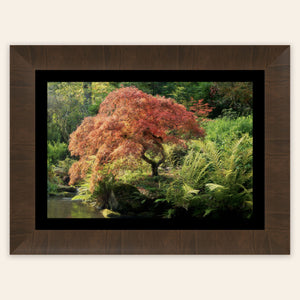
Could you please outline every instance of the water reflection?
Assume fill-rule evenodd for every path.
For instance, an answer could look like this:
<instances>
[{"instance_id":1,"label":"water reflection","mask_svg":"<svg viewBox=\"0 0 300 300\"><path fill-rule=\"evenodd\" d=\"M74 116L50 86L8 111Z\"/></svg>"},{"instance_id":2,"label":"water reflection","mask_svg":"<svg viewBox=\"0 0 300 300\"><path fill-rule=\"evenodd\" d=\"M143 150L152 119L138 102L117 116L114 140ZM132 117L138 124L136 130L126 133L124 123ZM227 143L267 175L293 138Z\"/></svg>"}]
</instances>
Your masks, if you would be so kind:
<instances>
[{"instance_id":1,"label":"water reflection","mask_svg":"<svg viewBox=\"0 0 300 300\"><path fill-rule=\"evenodd\" d=\"M72 201L71 198L60 198L52 197L48 199L47 214L48 218L103 218L102 214L94 209L94 208L87 206L81 204L81 201Z\"/></svg>"}]
</instances>

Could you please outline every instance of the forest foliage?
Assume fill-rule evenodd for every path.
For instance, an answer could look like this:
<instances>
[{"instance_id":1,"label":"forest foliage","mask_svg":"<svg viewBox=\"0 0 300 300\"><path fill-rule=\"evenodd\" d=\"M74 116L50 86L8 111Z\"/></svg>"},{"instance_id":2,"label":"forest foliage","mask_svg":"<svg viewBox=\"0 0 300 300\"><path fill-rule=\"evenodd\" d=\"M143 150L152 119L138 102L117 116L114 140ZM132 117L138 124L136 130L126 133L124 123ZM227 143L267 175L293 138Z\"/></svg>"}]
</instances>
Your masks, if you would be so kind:
<instances>
[{"instance_id":1,"label":"forest foliage","mask_svg":"<svg viewBox=\"0 0 300 300\"><path fill-rule=\"evenodd\" d=\"M253 209L252 156L252 109L253 105L252 92L252 84L247 82L76 82L53 82L48 84L48 192L55 192L57 186L64 183L67 173L70 177L69 184L78 186L80 192L75 198L90 202L95 202L103 208L112 208L109 199L113 193L124 200L118 211L122 214L130 214L169 218L183 217L214 218L233 215L243 218L250 218Z\"/></svg>"}]
</instances>

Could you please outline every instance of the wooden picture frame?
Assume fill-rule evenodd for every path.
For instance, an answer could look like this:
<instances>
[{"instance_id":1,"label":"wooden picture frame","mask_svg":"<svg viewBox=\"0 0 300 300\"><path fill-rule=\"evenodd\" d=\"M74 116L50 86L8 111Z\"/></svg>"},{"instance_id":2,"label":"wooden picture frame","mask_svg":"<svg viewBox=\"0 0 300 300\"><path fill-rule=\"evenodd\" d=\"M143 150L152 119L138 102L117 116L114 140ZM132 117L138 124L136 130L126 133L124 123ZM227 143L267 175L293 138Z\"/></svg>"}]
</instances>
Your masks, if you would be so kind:
<instances>
[{"instance_id":1,"label":"wooden picture frame","mask_svg":"<svg viewBox=\"0 0 300 300\"><path fill-rule=\"evenodd\" d=\"M10 254L17 254L290 254L290 200L289 196L290 184L289 172L290 152L290 113L289 109L290 85L290 50L289 46L11 46L10 57L10 192ZM35 131L35 70L265 70L265 230L35 230L35 174L36 162Z\"/></svg>"}]
</instances>

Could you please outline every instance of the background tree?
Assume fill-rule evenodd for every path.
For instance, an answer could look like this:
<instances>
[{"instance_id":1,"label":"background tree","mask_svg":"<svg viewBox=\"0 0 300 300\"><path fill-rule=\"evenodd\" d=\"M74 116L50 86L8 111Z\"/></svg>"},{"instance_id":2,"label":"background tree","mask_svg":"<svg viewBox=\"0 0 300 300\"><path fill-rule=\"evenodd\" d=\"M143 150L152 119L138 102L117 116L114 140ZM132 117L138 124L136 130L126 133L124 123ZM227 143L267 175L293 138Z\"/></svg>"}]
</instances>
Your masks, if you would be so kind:
<instances>
[{"instance_id":1,"label":"background tree","mask_svg":"<svg viewBox=\"0 0 300 300\"><path fill-rule=\"evenodd\" d=\"M87 114L85 110L86 108L84 105L85 95L82 82L63 82L55 83L48 83L48 140L55 142L61 142L68 143L70 133L74 131L78 125Z\"/></svg>"},{"instance_id":2,"label":"background tree","mask_svg":"<svg viewBox=\"0 0 300 300\"><path fill-rule=\"evenodd\" d=\"M116 88L134 86L146 93L150 94L154 96L158 95L172 98L176 100L176 102L185 105L186 108L189 108L193 103L192 99L205 99L206 102L209 102L210 96L210 88L215 84L212 82L120 82L111 84Z\"/></svg>"},{"instance_id":3,"label":"background tree","mask_svg":"<svg viewBox=\"0 0 300 300\"><path fill-rule=\"evenodd\" d=\"M253 86L252 82L216 82L211 88L211 100L207 101L210 105L216 107L210 116L210 117L214 118L220 115L224 116L226 115L236 117L240 116L244 116L252 114L253 108Z\"/></svg>"},{"instance_id":4,"label":"background tree","mask_svg":"<svg viewBox=\"0 0 300 300\"><path fill-rule=\"evenodd\" d=\"M86 113L88 113L88 109L89 107L92 103L92 82L83 82L83 86L84 98L83 102L84 108Z\"/></svg>"},{"instance_id":5,"label":"background tree","mask_svg":"<svg viewBox=\"0 0 300 300\"><path fill-rule=\"evenodd\" d=\"M93 117L89 117L85 118L80 126L71 134L70 139L69 149L72 155L80 157L79 161L74 163L70 169L70 184L74 184L77 180L85 178L89 170L91 170L91 189L93 189L95 183L101 180L101 175L99 171L106 165L121 158L126 158L126 162L128 163L142 159L151 165L152 171L152 176L158 176L158 166L163 163L165 159L165 155L163 143L168 143L185 145L185 141L193 136L199 137L204 136L204 130L200 128L196 120L196 116L191 112L187 111L183 105L176 103L173 99L147 94L134 87L127 87L118 89L110 93L101 104L97 115Z\"/></svg>"},{"instance_id":6,"label":"background tree","mask_svg":"<svg viewBox=\"0 0 300 300\"><path fill-rule=\"evenodd\" d=\"M73 132L86 116L97 114L100 104L105 98L114 88L110 83L106 82L49 82L48 87L48 140L52 142L61 142L68 143L70 134Z\"/></svg>"},{"instance_id":7,"label":"background tree","mask_svg":"<svg viewBox=\"0 0 300 300\"><path fill-rule=\"evenodd\" d=\"M207 117L213 110L214 108L209 106L209 104L207 103L203 103L204 99L201 99L197 101L193 100L193 98L191 98L193 104L190 108L190 111L193 112L200 121Z\"/></svg>"},{"instance_id":8,"label":"background tree","mask_svg":"<svg viewBox=\"0 0 300 300\"><path fill-rule=\"evenodd\" d=\"M135 86L142 91L153 96L159 95L175 99L177 103L182 104L189 110L194 106L194 99L203 99L203 104L207 104L211 107L215 107L213 111L209 113L208 118L214 118L225 115L234 117L251 114L253 105L252 92L252 83L248 82L149 82L50 82L48 85L48 140L52 142L61 142L68 143L69 136L73 132L86 116L92 116L98 113L99 106L110 92L117 88Z\"/></svg>"}]
</instances>

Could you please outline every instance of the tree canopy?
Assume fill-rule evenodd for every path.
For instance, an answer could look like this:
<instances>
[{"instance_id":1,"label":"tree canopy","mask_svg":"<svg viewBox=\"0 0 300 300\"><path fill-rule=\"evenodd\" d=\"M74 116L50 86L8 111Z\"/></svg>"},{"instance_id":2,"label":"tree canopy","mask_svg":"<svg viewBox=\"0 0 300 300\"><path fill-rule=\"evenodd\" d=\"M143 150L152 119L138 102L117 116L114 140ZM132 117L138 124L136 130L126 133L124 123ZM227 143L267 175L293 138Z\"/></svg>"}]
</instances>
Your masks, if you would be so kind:
<instances>
[{"instance_id":1,"label":"tree canopy","mask_svg":"<svg viewBox=\"0 0 300 300\"><path fill-rule=\"evenodd\" d=\"M126 158L126 163L130 163L142 159L151 165L153 177L158 175L158 166L165 161L165 155L163 143L168 143L185 145L185 140L193 137L204 137L204 130L199 125L193 112L189 111L182 105L177 103L172 99L159 96L154 96L143 92L135 87L125 87L112 91L100 105L99 110L97 115L93 117L86 117L81 124L70 136L69 150L71 155L80 157L79 161L75 162L69 171L71 184L85 177L90 170L91 174L91 188L93 189L95 183L101 179L101 173L99 172L105 165L122 158Z\"/></svg>"}]
</instances>

